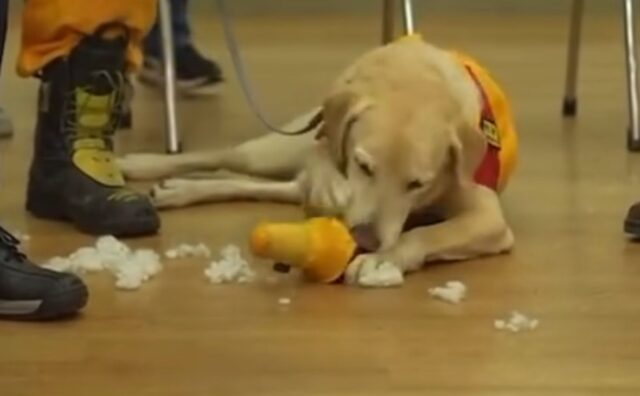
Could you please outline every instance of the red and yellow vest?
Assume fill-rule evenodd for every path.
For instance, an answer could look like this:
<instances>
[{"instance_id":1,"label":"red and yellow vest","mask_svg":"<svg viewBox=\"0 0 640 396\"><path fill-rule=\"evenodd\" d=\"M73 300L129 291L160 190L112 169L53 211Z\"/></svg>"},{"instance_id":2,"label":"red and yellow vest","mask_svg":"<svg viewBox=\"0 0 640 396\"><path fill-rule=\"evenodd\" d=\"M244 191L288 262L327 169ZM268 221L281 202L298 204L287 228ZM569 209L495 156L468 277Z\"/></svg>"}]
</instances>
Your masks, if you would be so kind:
<instances>
[{"instance_id":1,"label":"red and yellow vest","mask_svg":"<svg viewBox=\"0 0 640 396\"><path fill-rule=\"evenodd\" d=\"M518 145L517 135L509 102L504 92L488 71L471 58L458 52L451 53L464 67L477 86L482 99L482 108L478 118L478 123L487 143L487 149L482 162L476 171L475 176L476 182L500 192L504 189L517 163Z\"/></svg>"}]
</instances>

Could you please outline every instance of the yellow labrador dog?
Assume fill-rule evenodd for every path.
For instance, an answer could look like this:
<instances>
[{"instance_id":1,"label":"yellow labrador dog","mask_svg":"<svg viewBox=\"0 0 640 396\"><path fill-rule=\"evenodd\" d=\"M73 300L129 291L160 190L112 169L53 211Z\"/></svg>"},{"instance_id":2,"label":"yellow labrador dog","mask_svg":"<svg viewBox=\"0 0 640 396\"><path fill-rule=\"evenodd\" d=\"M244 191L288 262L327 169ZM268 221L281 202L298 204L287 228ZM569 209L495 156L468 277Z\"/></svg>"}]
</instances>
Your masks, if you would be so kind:
<instances>
[{"instance_id":1,"label":"yellow labrador dog","mask_svg":"<svg viewBox=\"0 0 640 396\"><path fill-rule=\"evenodd\" d=\"M467 259L511 250L514 239L501 210L498 193L505 186L515 162L517 143L508 103L501 89L486 71L470 58L460 54L443 50L424 42L419 36L410 36L364 54L342 73L331 88L320 110L322 120L313 133L292 137L271 133L229 149L173 155L136 154L123 157L119 164L129 179L162 179L201 170L225 170L262 179L231 178L203 180L169 179L153 187L153 196L159 208L174 208L197 203L247 199L301 204L312 215L340 216L350 226L368 225L379 242L375 250L356 259L347 273L348 280L355 281L367 271L384 262L393 263L403 272L418 270L426 261ZM304 127L317 114L316 110L292 122L287 129ZM426 213L438 216L443 221L428 225L420 220Z\"/></svg>"}]
</instances>

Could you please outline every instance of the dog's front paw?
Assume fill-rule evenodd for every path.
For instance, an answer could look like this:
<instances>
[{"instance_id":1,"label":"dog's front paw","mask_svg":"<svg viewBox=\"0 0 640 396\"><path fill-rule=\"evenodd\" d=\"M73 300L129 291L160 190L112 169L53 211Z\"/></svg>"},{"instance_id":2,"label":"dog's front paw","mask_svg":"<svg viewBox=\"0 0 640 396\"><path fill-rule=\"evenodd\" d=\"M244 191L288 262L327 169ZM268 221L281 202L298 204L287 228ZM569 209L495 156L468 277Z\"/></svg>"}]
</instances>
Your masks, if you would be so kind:
<instances>
[{"instance_id":1,"label":"dog's front paw","mask_svg":"<svg viewBox=\"0 0 640 396\"><path fill-rule=\"evenodd\" d=\"M303 193L303 206L307 215L314 216L334 216L341 215L347 205L350 198L350 190L346 180L339 175L332 176L315 171L317 173L311 175L307 174L299 179Z\"/></svg>"},{"instance_id":2,"label":"dog's front paw","mask_svg":"<svg viewBox=\"0 0 640 396\"><path fill-rule=\"evenodd\" d=\"M198 195L196 185L197 181L178 179L170 179L161 182L153 186L151 193L151 197L153 202L156 207L162 209L183 207L197 201Z\"/></svg>"},{"instance_id":3,"label":"dog's front paw","mask_svg":"<svg viewBox=\"0 0 640 396\"><path fill-rule=\"evenodd\" d=\"M129 154L116 160L118 166L121 170L126 178L132 180L156 180L171 176L174 171L175 166L172 157L168 155L158 154Z\"/></svg>"},{"instance_id":4,"label":"dog's front paw","mask_svg":"<svg viewBox=\"0 0 640 396\"><path fill-rule=\"evenodd\" d=\"M383 255L375 254L363 254L355 258L348 267L345 273L345 280L347 284L358 285L364 287L392 287L404 284L404 277L402 271L398 267L388 260Z\"/></svg>"}]
</instances>

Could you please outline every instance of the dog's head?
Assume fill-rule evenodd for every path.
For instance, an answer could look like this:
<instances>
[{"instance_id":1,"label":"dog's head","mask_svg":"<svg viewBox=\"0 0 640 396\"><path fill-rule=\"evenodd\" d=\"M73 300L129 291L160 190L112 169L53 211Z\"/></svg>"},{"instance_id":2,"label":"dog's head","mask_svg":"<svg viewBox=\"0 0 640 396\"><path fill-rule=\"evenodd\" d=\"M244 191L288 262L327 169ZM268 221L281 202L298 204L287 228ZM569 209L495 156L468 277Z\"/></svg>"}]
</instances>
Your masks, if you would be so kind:
<instances>
[{"instance_id":1,"label":"dog's head","mask_svg":"<svg viewBox=\"0 0 640 396\"><path fill-rule=\"evenodd\" d=\"M383 249L391 246L398 240L405 222L411 213L429 206L453 188L464 188L472 183L475 171L485 151L485 142L477 126L477 112L473 117L457 94L450 92L451 88L437 78L418 82L418 89L407 86L378 85L376 89L365 89L353 83L340 84L322 105L324 122L319 135L324 138L334 162L347 181L351 198L345 210L344 219L350 226L371 225ZM477 96L467 100L477 101ZM472 110L478 111L477 103ZM478 95L473 90L470 95Z\"/></svg>"}]
</instances>

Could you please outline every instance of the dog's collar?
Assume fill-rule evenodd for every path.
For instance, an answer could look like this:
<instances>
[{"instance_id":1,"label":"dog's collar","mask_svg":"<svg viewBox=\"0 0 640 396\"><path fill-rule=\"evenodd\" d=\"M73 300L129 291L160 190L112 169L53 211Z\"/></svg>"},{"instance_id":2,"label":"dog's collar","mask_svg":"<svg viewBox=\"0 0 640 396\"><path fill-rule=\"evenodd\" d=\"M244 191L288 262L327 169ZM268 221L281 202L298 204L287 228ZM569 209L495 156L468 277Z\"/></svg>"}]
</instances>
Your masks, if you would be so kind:
<instances>
[{"instance_id":1,"label":"dog's collar","mask_svg":"<svg viewBox=\"0 0 640 396\"><path fill-rule=\"evenodd\" d=\"M352 117L347 123L344 128L344 131L341 137L339 151L339 157L336 159L338 171L344 176L346 176L348 163L347 154L348 143L352 134L352 130L354 123L358 121L358 117ZM315 136L315 140L319 140L324 136L321 130Z\"/></svg>"}]
</instances>

